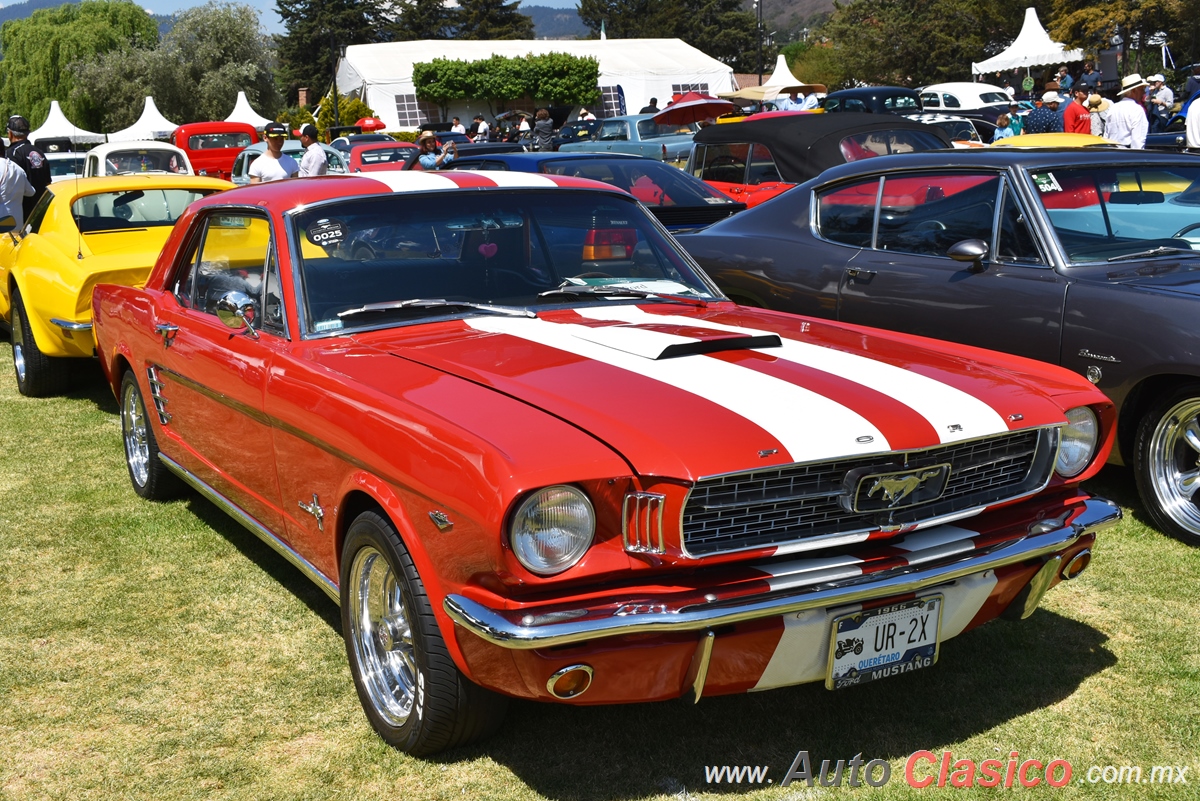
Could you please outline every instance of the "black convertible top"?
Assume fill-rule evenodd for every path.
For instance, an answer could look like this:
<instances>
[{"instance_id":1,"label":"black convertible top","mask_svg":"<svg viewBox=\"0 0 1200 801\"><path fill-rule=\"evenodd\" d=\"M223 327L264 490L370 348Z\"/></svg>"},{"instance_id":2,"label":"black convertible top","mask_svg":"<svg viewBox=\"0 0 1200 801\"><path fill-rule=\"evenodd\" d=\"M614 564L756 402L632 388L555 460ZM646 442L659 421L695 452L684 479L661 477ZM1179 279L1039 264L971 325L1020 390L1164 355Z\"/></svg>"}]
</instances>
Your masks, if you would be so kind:
<instances>
[{"instance_id":1,"label":"black convertible top","mask_svg":"<svg viewBox=\"0 0 1200 801\"><path fill-rule=\"evenodd\" d=\"M854 134L878 134L886 136L888 131L911 131L925 134L945 148L952 148L950 137L939 128L894 115L841 114L795 114L765 117L741 122L713 125L704 128L695 135L696 144L731 144L751 142L766 145L770 150L783 181L799 183L809 180L832 166L844 163L846 159L839 148L843 139Z\"/></svg>"}]
</instances>

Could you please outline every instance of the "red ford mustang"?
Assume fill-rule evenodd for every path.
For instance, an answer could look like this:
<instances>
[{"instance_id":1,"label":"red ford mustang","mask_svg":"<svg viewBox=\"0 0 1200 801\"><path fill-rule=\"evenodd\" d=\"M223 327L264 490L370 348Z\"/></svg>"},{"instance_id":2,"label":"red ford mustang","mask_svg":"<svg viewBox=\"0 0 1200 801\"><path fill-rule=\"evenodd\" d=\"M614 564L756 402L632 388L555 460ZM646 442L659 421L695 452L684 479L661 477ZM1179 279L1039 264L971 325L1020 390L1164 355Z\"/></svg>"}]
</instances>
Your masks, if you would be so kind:
<instances>
[{"instance_id":1,"label":"red ford mustang","mask_svg":"<svg viewBox=\"0 0 1200 801\"><path fill-rule=\"evenodd\" d=\"M424 755L480 737L499 724L506 695L581 705L736 693L807 682L846 687L931 666L942 642L996 617L1027 618L1050 587L1086 568L1096 532L1119 518L1119 509L1078 489L1101 465L1111 445L1113 406L1085 380L1055 367L963 346L738 306L727 301L642 206L618 190L579 179L529 173L379 173L249 186L194 203L180 220L144 289L103 285L94 291L94 319L100 357L120 402L127 462L135 491L154 500L190 485L270 544L340 604L350 667L367 716L387 743Z\"/></svg>"}]
</instances>

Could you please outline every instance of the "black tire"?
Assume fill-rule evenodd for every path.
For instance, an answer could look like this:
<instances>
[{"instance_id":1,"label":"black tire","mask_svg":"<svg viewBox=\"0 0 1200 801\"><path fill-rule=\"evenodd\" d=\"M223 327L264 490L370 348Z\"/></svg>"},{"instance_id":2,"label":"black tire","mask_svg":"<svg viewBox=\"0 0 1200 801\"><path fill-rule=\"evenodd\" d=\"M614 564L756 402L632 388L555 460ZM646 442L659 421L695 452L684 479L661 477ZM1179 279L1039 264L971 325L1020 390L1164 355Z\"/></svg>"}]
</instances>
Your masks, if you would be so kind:
<instances>
[{"instance_id":1,"label":"black tire","mask_svg":"<svg viewBox=\"0 0 1200 801\"><path fill-rule=\"evenodd\" d=\"M160 459L152 422L148 416L141 390L131 369L123 374L119 398L122 435L128 473L135 492L143 498L150 500L166 500L179 496L184 485L166 466Z\"/></svg>"},{"instance_id":2,"label":"black tire","mask_svg":"<svg viewBox=\"0 0 1200 801\"><path fill-rule=\"evenodd\" d=\"M1148 515L1160 530L1190 545L1200 546L1200 383L1192 382L1178 387L1150 408L1138 424L1135 443L1134 468L1138 491Z\"/></svg>"},{"instance_id":3,"label":"black tire","mask_svg":"<svg viewBox=\"0 0 1200 801\"><path fill-rule=\"evenodd\" d=\"M28 397L44 397L62 394L69 385L71 359L50 357L42 353L34 338L20 292L14 288L12 295L11 324L11 341L15 374L19 392Z\"/></svg>"},{"instance_id":4,"label":"black tire","mask_svg":"<svg viewBox=\"0 0 1200 801\"><path fill-rule=\"evenodd\" d=\"M508 699L473 684L457 669L447 650L422 583L411 558L390 521L376 512L364 512L351 523L342 551L341 584L341 614L347 655L358 695L369 722L386 743L412 756L427 756L490 735L502 722Z\"/></svg>"}]
</instances>

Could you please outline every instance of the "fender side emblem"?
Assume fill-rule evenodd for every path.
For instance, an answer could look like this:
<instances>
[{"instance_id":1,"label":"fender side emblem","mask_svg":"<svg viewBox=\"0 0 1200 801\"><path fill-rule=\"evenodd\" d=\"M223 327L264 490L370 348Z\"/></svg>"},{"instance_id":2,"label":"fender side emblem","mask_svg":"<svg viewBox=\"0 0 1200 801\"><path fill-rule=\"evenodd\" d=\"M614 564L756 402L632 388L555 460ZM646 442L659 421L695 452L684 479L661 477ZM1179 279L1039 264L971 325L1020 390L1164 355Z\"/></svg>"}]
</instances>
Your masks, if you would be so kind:
<instances>
[{"instance_id":1,"label":"fender side emblem","mask_svg":"<svg viewBox=\"0 0 1200 801\"><path fill-rule=\"evenodd\" d=\"M445 513L439 510L434 510L429 512L429 517L438 529L443 532L450 530L454 524Z\"/></svg>"}]
</instances>

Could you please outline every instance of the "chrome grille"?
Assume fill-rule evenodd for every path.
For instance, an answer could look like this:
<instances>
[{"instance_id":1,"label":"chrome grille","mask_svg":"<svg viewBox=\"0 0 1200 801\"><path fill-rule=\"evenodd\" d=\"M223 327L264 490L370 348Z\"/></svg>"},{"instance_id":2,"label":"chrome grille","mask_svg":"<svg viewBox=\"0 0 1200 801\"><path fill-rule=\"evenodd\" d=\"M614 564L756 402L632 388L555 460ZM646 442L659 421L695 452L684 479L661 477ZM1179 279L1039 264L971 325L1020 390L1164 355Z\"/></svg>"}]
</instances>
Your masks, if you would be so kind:
<instances>
[{"instance_id":1,"label":"chrome grille","mask_svg":"<svg viewBox=\"0 0 1200 801\"><path fill-rule=\"evenodd\" d=\"M1058 428L1028 430L921 450L785 466L702 479L694 487L684 508L682 528L684 550L695 557L751 548L798 543L884 527L915 523L1015 498L1037 491L1049 481L1058 445ZM950 478L941 497L928 503L881 511L854 513L848 500L854 488L847 489L847 474L864 469L905 469L939 463L951 464Z\"/></svg>"}]
</instances>

